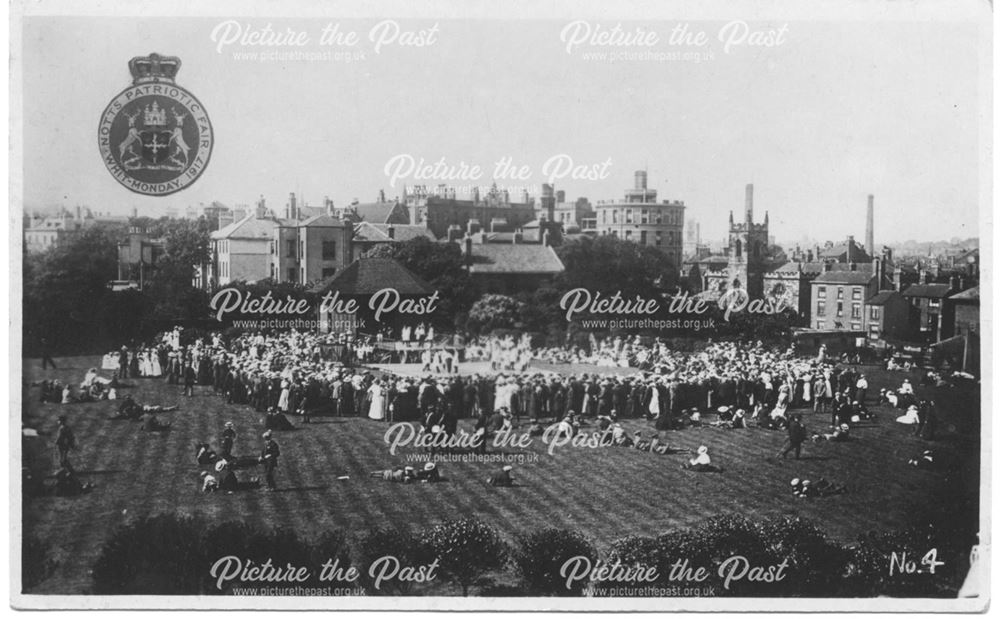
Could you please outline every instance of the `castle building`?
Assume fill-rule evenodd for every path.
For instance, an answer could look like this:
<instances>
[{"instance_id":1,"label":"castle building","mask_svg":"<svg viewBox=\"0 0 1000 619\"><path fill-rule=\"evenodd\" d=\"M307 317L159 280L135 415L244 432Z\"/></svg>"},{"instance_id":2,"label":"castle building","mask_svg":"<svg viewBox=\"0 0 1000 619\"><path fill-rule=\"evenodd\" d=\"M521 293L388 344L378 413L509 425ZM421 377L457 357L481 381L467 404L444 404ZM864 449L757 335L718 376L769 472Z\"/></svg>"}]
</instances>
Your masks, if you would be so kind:
<instances>
[{"instance_id":1,"label":"castle building","mask_svg":"<svg viewBox=\"0 0 1000 619\"><path fill-rule=\"evenodd\" d=\"M657 203L657 190L648 188L646 170L635 171L634 187L626 191L623 200L607 201L598 201L594 206L596 222L594 228L597 235L612 235L624 240L655 247L663 252L673 264L679 267L683 258L684 202L665 200Z\"/></svg>"}]
</instances>

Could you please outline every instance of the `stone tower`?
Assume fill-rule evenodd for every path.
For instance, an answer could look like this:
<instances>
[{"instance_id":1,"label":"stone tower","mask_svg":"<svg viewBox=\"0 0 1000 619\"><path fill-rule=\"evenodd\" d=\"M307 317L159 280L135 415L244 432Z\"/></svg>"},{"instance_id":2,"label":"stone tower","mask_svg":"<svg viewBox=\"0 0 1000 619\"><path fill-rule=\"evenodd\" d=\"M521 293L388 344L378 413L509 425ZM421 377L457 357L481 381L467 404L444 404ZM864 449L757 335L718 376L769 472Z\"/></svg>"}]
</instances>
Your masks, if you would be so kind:
<instances>
[{"instance_id":1,"label":"stone tower","mask_svg":"<svg viewBox=\"0 0 1000 619\"><path fill-rule=\"evenodd\" d=\"M768 216L766 212L763 223L758 224L753 222L753 185L749 183L746 187L744 223L734 223L732 211L730 212L729 251L728 274L729 272L728 288L745 288L753 299L763 296L763 278L765 265L769 251L768 244Z\"/></svg>"}]
</instances>

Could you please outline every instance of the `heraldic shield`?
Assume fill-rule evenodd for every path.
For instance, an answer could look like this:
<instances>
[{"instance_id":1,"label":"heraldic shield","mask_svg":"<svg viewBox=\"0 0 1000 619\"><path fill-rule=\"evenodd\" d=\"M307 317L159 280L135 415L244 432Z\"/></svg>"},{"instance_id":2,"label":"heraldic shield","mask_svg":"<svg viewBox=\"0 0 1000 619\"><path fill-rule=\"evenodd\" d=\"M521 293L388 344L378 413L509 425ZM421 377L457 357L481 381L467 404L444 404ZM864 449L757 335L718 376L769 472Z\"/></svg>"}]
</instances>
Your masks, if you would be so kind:
<instances>
[{"instance_id":1,"label":"heraldic shield","mask_svg":"<svg viewBox=\"0 0 1000 619\"><path fill-rule=\"evenodd\" d=\"M196 98L173 81L181 63L179 59L152 54L147 57L133 58L129 65L134 77L133 86L120 93L109 105L102 116L99 132L100 150L106 166L115 178L130 190L149 195L168 195L186 187L200 176L208 162L213 144L212 127L204 108Z\"/></svg>"}]
</instances>

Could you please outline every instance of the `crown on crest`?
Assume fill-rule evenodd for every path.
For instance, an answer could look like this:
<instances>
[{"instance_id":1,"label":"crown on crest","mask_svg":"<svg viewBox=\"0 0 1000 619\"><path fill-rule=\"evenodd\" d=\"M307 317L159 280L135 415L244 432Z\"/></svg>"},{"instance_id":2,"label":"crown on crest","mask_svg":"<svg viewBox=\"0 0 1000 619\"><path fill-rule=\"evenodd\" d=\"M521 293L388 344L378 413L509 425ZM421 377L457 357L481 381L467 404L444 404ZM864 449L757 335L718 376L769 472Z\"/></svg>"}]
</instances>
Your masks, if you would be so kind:
<instances>
[{"instance_id":1,"label":"crown on crest","mask_svg":"<svg viewBox=\"0 0 1000 619\"><path fill-rule=\"evenodd\" d=\"M162 56L156 53L152 53L147 56L138 56L131 59L128 64L133 78L133 85L158 82L173 83L182 61L177 57L169 56Z\"/></svg>"}]
</instances>

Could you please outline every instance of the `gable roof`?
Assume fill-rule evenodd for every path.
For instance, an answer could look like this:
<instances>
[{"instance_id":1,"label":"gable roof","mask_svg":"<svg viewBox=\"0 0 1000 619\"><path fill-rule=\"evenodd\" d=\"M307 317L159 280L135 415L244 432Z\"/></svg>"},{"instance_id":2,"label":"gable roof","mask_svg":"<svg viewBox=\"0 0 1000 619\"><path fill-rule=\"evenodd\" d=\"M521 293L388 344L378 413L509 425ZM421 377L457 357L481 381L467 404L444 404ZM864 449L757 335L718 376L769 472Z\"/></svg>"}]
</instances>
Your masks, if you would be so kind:
<instances>
[{"instance_id":1,"label":"gable roof","mask_svg":"<svg viewBox=\"0 0 1000 619\"><path fill-rule=\"evenodd\" d=\"M354 241L361 241L385 242L392 241L401 242L424 236L432 241L436 240L435 235L423 225L386 224L379 224L363 221L355 225L354 232ZM391 226L393 228L394 238L389 237L388 230Z\"/></svg>"},{"instance_id":2,"label":"gable roof","mask_svg":"<svg viewBox=\"0 0 1000 619\"><path fill-rule=\"evenodd\" d=\"M974 303L978 304L980 299L979 286L976 286L967 290L954 295L949 298L952 301L957 301L965 303Z\"/></svg>"},{"instance_id":3,"label":"gable roof","mask_svg":"<svg viewBox=\"0 0 1000 619\"><path fill-rule=\"evenodd\" d=\"M306 219L297 223L298 227L334 227L341 228L346 225L343 221L325 214L326 213L320 213Z\"/></svg>"},{"instance_id":4,"label":"gable roof","mask_svg":"<svg viewBox=\"0 0 1000 619\"><path fill-rule=\"evenodd\" d=\"M345 295L356 295L360 296L371 295L380 290L393 287L400 295L419 295L432 293L433 289L422 279L394 260L386 258L359 258L338 273L322 281L312 288L311 292L324 293L330 291L337 291Z\"/></svg>"},{"instance_id":5,"label":"gable roof","mask_svg":"<svg viewBox=\"0 0 1000 619\"><path fill-rule=\"evenodd\" d=\"M376 202L372 203L361 203L350 206L363 221L371 223L382 224L389 223L389 219L398 204L395 202Z\"/></svg>"},{"instance_id":6,"label":"gable roof","mask_svg":"<svg viewBox=\"0 0 1000 619\"><path fill-rule=\"evenodd\" d=\"M847 254L851 245L849 242L842 242L820 251L820 256L826 258L837 258ZM849 258L858 263L866 263L872 260L863 247L854 242Z\"/></svg>"},{"instance_id":7,"label":"gable roof","mask_svg":"<svg viewBox=\"0 0 1000 619\"><path fill-rule=\"evenodd\" d=\"M902 293L904 297L939 298L947 297L952 290L950 284L912 284L905 289Z\"/></svg>"},{"instance_id":8,"label":"gable roof","mask_svg":"<svg viewBox=\"0 0 1000 619\"><path fill-rule=\"evenodd\" d=\"M813 280L813 283L826 284L865 285L869 283L875 276L873 272L872 264L857 264L855 271L847 270L833 270L821 273Z\"/></svg>"},{"instance_id":9,"label":"gable roof","mask_svg":"<svg viewBox=\"0 0 1000 619\"><path fill-rule=\"evenodd\" d=\"M471 244L472 257L469 271L473 274L557 274L566 269L551 246L524 244Z\"/></svg>"},{"instance_id":10,"label":"gable roof","mask_svg":"<svg viewBox=\"0 0 1000 619\"><path fill-rule=\"evenodd\" d=\"M210 237L217 240L224 239L260 239L264 238L269 239L273 237L275 227L279 224L276 220L267 218L257 219L254 214L250 214L240 220L232 223L218 230L211 233Z\"/></svg>"}]
</instances>

